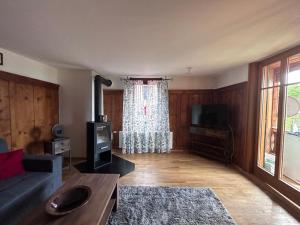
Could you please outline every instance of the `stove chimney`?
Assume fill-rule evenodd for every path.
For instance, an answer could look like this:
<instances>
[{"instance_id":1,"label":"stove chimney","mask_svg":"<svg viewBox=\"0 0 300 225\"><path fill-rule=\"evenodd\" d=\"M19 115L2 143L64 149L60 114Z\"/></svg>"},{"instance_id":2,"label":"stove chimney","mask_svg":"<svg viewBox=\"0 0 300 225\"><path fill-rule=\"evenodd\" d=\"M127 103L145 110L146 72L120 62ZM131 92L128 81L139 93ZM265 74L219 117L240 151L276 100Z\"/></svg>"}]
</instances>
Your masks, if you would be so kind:
<instances>
[{"instance_id":1,"label":"stove chimney","mask_svg":"<svg viewBox=\"0 0 300 225\"><path fill-rule=\"evenodd\" d=\"M94 79L94 108L95 106L94 114L95 112L94 116L95 122L101 122L101 118L100 116L102 112L102 84L103 84L108 87L112 85L112 81L104 78L99 75L96 75Z\"/></svg>"}]
</instances>

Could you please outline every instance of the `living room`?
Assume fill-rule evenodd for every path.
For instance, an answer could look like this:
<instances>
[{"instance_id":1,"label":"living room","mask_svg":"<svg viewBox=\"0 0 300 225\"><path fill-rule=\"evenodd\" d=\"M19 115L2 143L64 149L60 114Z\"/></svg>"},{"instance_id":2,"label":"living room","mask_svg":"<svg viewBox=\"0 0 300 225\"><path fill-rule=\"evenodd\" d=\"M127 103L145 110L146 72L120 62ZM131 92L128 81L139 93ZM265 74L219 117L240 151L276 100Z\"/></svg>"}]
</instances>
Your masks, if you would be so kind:
<instances>
[{"instance_id":1,"label":"living room","mask_svg":"<svg viewBox=\"0 0 300 225\"><path fill-rule=\"evenodd\" d=\"M0 15L0 225L31 224L88 224L133 224L299 224L300 216L300 6L299 0L209 1L205 0L121 1L18 1L1 0Z\"/></svg>"}]
</instances>

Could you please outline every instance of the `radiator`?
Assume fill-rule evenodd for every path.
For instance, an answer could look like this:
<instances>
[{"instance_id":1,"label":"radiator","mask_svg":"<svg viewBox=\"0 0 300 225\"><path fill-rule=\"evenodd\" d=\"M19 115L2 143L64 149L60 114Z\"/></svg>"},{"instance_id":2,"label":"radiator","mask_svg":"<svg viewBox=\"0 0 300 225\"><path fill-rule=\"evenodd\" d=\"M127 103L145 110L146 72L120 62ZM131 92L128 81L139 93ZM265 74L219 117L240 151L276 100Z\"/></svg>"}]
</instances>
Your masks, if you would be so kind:
<instances>
[{"instance_id":1,"label":"radiator","mask_svg":"<svg viewBox=\"0 0 300 225\"><path fill-rule=\"evenodd\" d=\"M122 148L122 131L119 131L119 148ZM170 132L169 136L170 134L170 146L172 150L173 147L173 132Z\"/></svg>"}]
</instances>

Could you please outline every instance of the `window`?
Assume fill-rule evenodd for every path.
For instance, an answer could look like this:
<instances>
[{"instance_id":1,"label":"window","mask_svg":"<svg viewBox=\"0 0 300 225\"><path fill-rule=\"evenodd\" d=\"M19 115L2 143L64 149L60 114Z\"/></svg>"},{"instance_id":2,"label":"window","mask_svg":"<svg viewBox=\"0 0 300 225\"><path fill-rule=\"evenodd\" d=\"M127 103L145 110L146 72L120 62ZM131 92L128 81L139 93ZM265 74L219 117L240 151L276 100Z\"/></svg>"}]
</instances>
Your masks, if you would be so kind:
<instances>
[{"instance_id":1,"label":"window","mask_svg":"<svg viewBox=\"0 0 300 225\"><path fill-rule=\"evenodd\" d=\"M282 178L283 180L294 187L300 189L300 54L292 56L288 58L288 69L286 77L286 82L283 88L285 93L284 110L285 114L284 121L283 148L283 155Z\"/></svg>"},{"instance_id":2,"label":"window","mask_svg":"<svg viewBox=\"0 0 300 225\"><path fill-rule=\"evenodd\" d=\"M258 166L264 169L268 172L274 175L275 169L275 159L276 151L275 149L277 132L278 114L279 92L281 65L281 61L264 66L262 70L262 79L260 95L261 95L260 120L259 150L258 161Z\"/></svg>"},{"instance_id":3,"label":"window","mask_svg":"<svg viewBox=\"0 0 300 225\"><path fill-rule=\"evenodd\" d=\"M287 51L260 62L259 68L258 117L258 126L256 165L254 168L254 174L261 178L265 182L272 186L296 203L300 206L300 47Z\"/></svg>"}]
</instances>

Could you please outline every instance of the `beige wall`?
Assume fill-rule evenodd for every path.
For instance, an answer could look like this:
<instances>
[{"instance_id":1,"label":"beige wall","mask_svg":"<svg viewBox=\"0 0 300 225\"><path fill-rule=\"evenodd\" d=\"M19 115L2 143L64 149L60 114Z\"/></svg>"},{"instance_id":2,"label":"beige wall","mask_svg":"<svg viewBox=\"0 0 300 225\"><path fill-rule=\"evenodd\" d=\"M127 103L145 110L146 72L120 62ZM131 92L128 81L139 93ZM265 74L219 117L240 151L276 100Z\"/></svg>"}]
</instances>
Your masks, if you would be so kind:
<instances>
[{"instance_id":1,"label":"beige wall","mask_svg":"<svg viewBox=\"0 0 300 225\"><path fill-rule=\"evenodd\" d=\"M182 90L205 89L215 89L232 85L248 81L248 64L244 64L246 65L239 66L219 73L215 75L207 76L175 76L169 77L173 79L169 83L169 90ZM103 89L122 89L120 78L116 76L103 76L108 79L111 79L113 83L111 87L103 87Z\"/></svg>"},{"instance_id":2,"label":"beige wall","mask_svg":"<svg viewBox=\"0 0 300 225\"><path fill-rule=\"evenodd\" d=\"M248 81L248 64L244 64L246 65L239 66L225 71L218 74L214 77L215 81L215 87L213 88L219 88L228 86L239 83L243 82Z\"/></svg>"},{"instance_id":3,"label":"beige wall","mask_svg":"<svg viewBox=\"0 0 300 225\"><path fill-rule=\"evenodd\" d=\"M174 90L184 90L203 89L210 89L214 88L215 83L215 79L214 77L200 76L171 76L172 80L169 81L169 89ZM113 83L111 87L102 87L105 89L122 89L120 78L115 76L104 76L105 78L110 79L111 79Z\"/></svg>"},{"instance_id":4,"label":"beige wall","mask_svg":"<svg viewBox=\"0 0 300 225\"><path fill-rule=\"evenodd\" d=\"M214 88L214 81L213 77L209 77L201 76L200 77L194 76L175 76L174 75L173 80L169 81L169 89L173 90L180 89L188 90L195 89L210 89Z\"/></svg>"},{"instance_id":5,"label":"beige wall","mask_svg":"<svg viewBox=\"0 0 300 225\"><path fill-rule=\"evenodd\" d=\"M92 92L93 88L92 83L92 75L90 70L62 69L56 68L7 50L0 48L0 52L3 53L4 59L4 65L0 66L0 70L17 74L53 83L56 83L60 85L59 93L60 115L60 123L64 125L65 131L65 135L71 138L72 154L75 157L86 157L86 122L92 120Z\"/></svg>"},{"instance_id":6,"label":"beige wall","mask_svg":"<svg viewBox=\"0 0 300 225\"><path fill-rule=\"evenodd\" d=\"M4 66L0 66L0 70L25 76L45 81L53 83L58 83L58 69L35 60L29 58L4 49L0 47L0 52L3 53Z\"/></svg>"},{"instance_id":7,"label":"beige wall","mask_svg":"<svg viewBox=\"0 0 300 225\"><path fill-rule=\"evenodd\" d=\"M72 152L73 157L86 157L86 122L92 120L93 120L93 112L94 108L93 103L93 76L98 73L90 70L66 69L59 69L28 58L4 49L0 48L0 52L4 53L4 66L0 66L0 70L18 74L41 80L59 84L60 88L59 101L60 99L60 123L65 127L65 135L71 138ZM169 80L169 89L210 89L222 87L246 81L248 76L248 66L240 66L226 71L215 76L204 77L190 76L174 76L170 82ZM104 86L103 89L122 89L120 79L119 77L111 76L103 76L106 78L111 79L113 83L112 86L108 88Z\"/></svg>"},{"instance_id":8,"label":"beige wall","mask_svg":"<svg viewBox=\"0 0 300 225\"><path fill-rule=\"evenodd\" d=\"M58 82L60 86L60 123L65 127L65 135L71 138L72 152L73 157L86 157L86 122L94 119L94 108L93 77L97 74L95 71L67 69L60 69L58 73ZM207 89L212 88L213 80L206 77L187 77L183 78L179 77L172 77L174 78L169 84L170 89ZM120 79L120 77L102 76L108 79L111 79L113 83L111 87L103 86L103 89L122 89Z\"/></svg>"},{"instance_id":9,"label":"beige wall","mask_svg":"<svg viewBox=\"0 0 300 225\"><path fill-rule=\"evenodd\" d=\"M70 137L71 139L71 143L72 153L73 157L86 157L86 122L92 120L93 108L92 104L93 102L92 92L93 88L93 82L91 70L65 69L60 69L58 73L58 80L60 87L59 100L60 98L60 122L64 127L65 132L65 136Z\"/></svg>"},{"instance_id":10,"label":"beige wall","mask_svg":"<svg viewBox=\"0 0 300 225\"><path fill-rule=\"evenodd\" d=\"M59 93L59 102L60 106L59 117L59 122L65 127L65 135L71 138L72 155L75 157L86 157L86 122L92 120L92 76L90 70L62 69L58 69L20 55L4 49L0 49L0 51L4 56L4 65L0 66L0 70L17 74L49 82L60 84Z\"/></svg>"}]
</instances>

